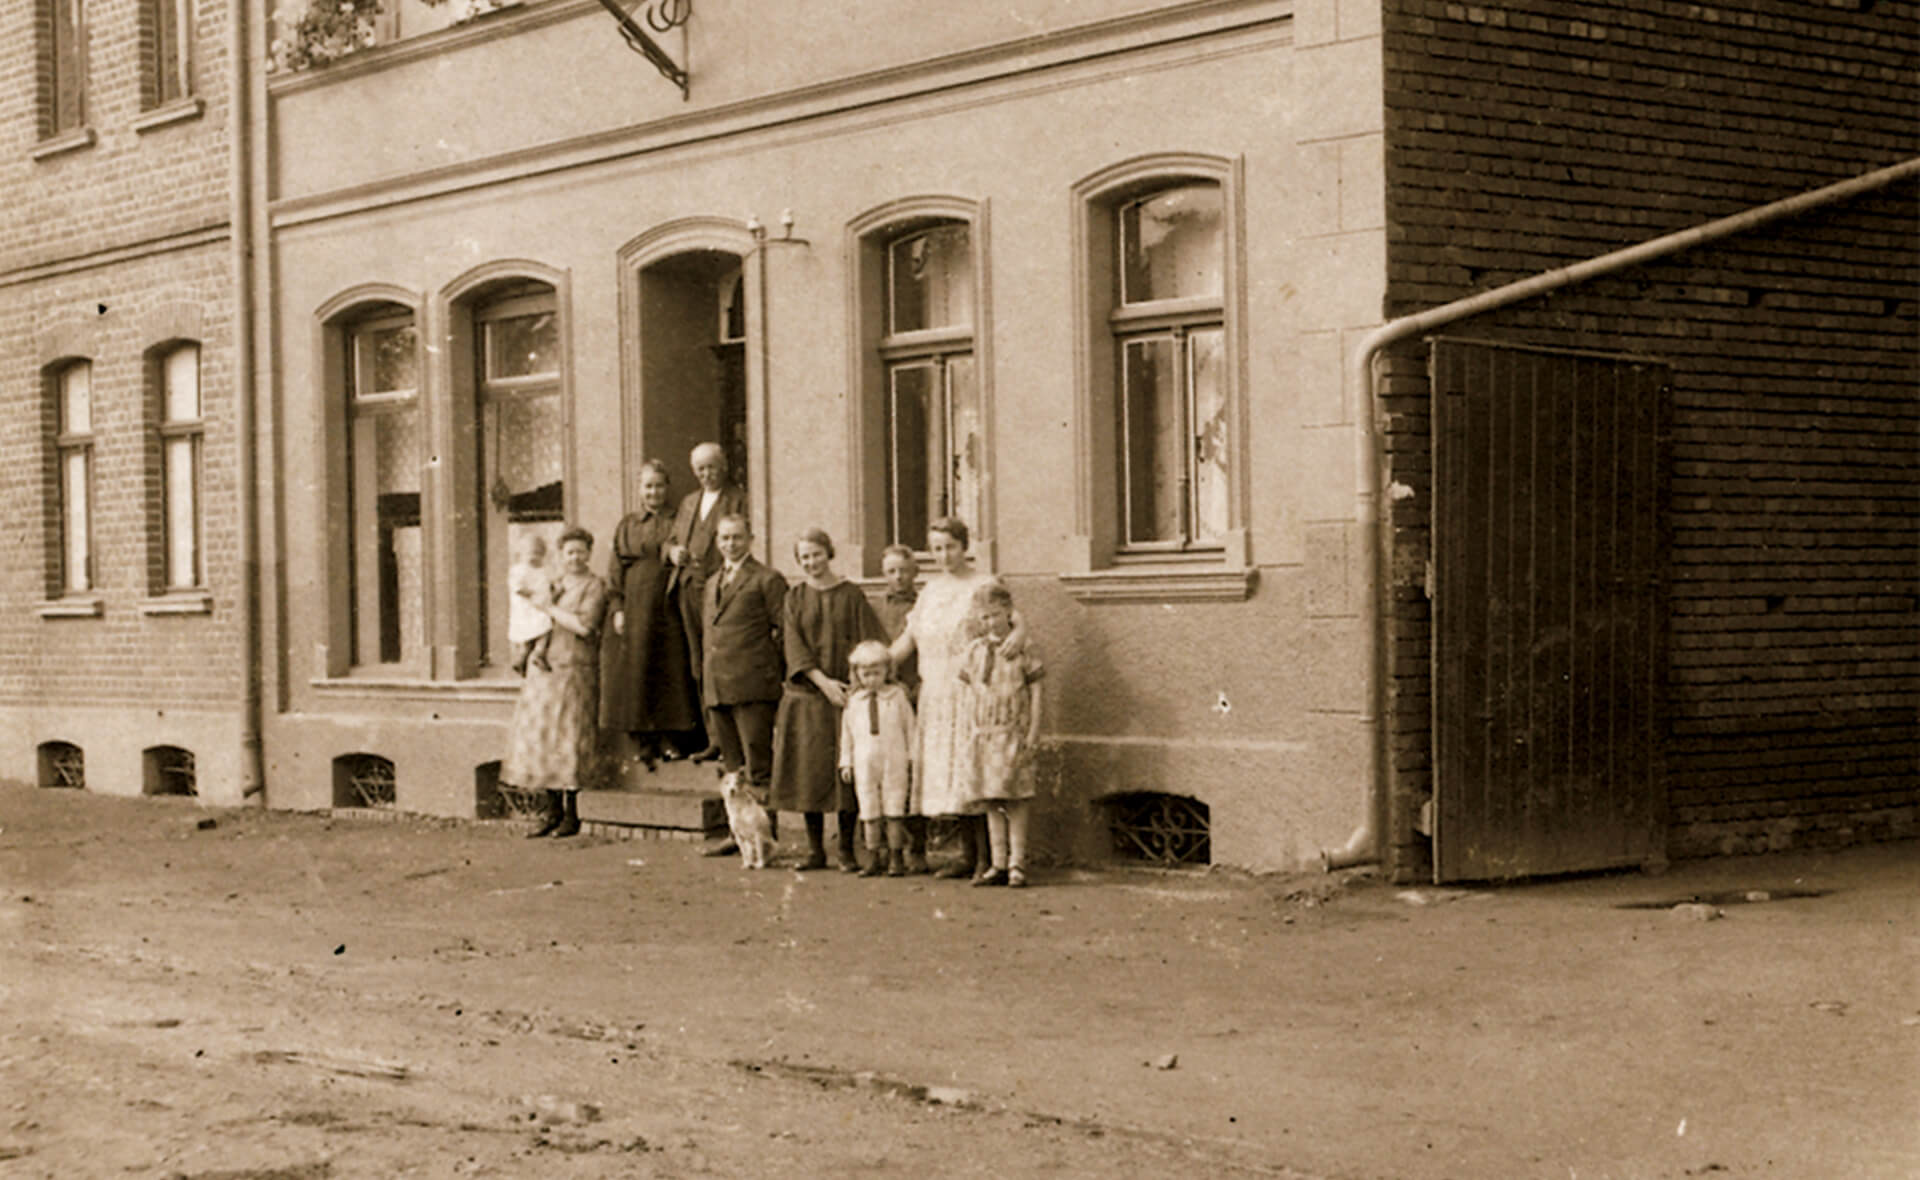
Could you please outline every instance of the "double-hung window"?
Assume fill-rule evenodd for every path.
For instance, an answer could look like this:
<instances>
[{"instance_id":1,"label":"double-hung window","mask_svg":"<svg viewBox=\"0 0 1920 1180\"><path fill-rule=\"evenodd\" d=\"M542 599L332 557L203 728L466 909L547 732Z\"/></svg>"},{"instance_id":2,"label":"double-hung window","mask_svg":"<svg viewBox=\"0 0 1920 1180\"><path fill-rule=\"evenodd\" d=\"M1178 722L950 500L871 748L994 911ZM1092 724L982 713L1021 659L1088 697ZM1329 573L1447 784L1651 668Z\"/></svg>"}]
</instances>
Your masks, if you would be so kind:
<instances>
[{"instance_id":1,"label":"double-hung window","mask_svg":"<svg viewBox=\"0 0 1920 1180\"><path fill-rule=\"evenodd\" d=\"M922 548L930 521L951 514L977 524L984 459L981 399L975 361L973 247L968 223L944 222L895 236L885 246L885 330L878 344L884 371L884 424L888 513L886 541Z\"/></svg>"},{"instance_id":2,"label":"double-hung window","mask_svg":"<svg viewBox=\"0 0 1920 1180\"><path fill-rule=\"evenodd\" d=\"M1218 548L1229 529L1232 480L1224 298L1224 217L1220 184L1181 183L1126 200L1114 211L1116 300L1108 318L1118 389L1119 538L1122 551L1148 552Z\"/></svg>"},{"instance_id":3,"label":"double-hung window","mask_svg":"<svg viewBox=\"0 0 1920 1180\"><path fill-rule=\"evenodd\" d=\"M205 584L201 516L204 430L199 346L183 343L166 350L159 360L161 417L158 429L161 453L164 548L164 588L169 591L199 588Z\"/></svg>"},{"instance_id":4,"label":"double-hung window","mask_svg":"<svg viewBox=\"0 0 1920 1180\"><path fill-rule=\"evenodd\" d=\"M78 360L58 369L54 379L58 413L56 444L56 474L59 496L60 562L58 590L63 595L87 594L94 586L91 512L93 497L93 416L90 363Z\"/></svg>"},{"instance_id":5,"label":"double-hung window","mask_svg":"<svg viewBox=\"0 0 1920 1180\"><path fill-rule=\"evenodd\" d=\"M422 422L417 393L418 346L414 318L410 313L366 318L355 323L347 330L347 422L348 512L350 523L349 576L352 586L352 662L356 664L418 664L423 658L424 551L421 512Z\"/></svg>"},{"instance_id":6,"label":"double-hung window","mask_svg":"<svg viewBox=\"0 0 1920 1180\"><path fill-rule=\"evenodd\" d=\"M552 546L563 526L565 449L559 324L554 294L548 291L485 302L474 310L478 381L476 414L479 538L482 662L501 668L509 662L505 590L512 557L528 534L540 534Z\"/></svg>"}]
</instances>

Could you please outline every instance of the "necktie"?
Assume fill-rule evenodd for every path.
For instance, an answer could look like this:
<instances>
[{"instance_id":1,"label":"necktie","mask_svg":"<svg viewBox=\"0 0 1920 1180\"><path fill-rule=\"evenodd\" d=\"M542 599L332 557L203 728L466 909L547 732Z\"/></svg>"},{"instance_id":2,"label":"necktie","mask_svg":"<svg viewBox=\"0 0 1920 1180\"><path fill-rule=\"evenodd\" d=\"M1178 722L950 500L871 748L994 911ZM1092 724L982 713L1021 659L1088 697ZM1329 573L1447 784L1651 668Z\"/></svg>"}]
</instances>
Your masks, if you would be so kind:
<instances>
[{"instance_id":1,"label":"necktie","mask_svg":"<svg viewBox=\"0 0 1920 1180\"><path fill-rule=\"evenodd\" d=\"M877 694L869 694L868 701L870 734L876 736L880 734L880 724Z\"/></svg>"}]
</instances>

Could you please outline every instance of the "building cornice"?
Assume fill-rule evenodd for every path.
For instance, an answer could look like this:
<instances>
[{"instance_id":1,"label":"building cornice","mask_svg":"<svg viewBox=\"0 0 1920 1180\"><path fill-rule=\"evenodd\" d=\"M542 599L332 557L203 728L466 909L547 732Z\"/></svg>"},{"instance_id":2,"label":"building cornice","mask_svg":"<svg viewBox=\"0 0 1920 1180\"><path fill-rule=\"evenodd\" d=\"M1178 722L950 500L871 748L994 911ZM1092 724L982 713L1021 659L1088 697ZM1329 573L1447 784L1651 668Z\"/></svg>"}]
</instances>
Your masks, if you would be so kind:
<instances>
[{"instance_id":1,"label":"building cornice","mask_svg":"<svg viewBox=\"0 0 1920 1180\"><path fill-rule=\"evenodd\" d=\"M1007 81L1065 67L1142 54L1233 34L1259 33L1290 24L1291 0L1191 0L1184 4L1051 31L686 112L627 127L609 129L355 185L277 200L271 206L274 228L286 228L718 140ZM556 21L599 6L576 0L551 0ZM1248 46L1227 45L1219 52L1236 53ZM509 31L528 27L518 23L501 26ZM419 39L424 44L442 35L437 33ZM522 19L548 10L531 9Z\"/></svg>"}]
</instances>

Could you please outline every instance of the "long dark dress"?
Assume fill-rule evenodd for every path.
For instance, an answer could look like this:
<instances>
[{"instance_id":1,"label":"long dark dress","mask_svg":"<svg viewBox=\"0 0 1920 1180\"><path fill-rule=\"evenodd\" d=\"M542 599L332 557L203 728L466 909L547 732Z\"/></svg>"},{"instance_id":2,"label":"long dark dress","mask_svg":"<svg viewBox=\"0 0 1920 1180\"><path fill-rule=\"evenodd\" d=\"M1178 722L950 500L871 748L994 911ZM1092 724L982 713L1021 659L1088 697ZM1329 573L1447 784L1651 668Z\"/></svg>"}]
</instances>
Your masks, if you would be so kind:
<instances>
[{"instance_id":1,"label":"long dark dress","mask_svg":"<svg viewBox=\"0 0 1920 1180\"><path fill-rule=\"evenodd\" d=\"M839 780L837 746L841 713L805 675L811 668L844 683L849 677L848 657L855 646L865 640L887 641L885 631L860 587L844 580L824 592L802 582L789 587L784 606L784 638L787 678L777 714L771 806L778 810L822 812L857 809L853 787Z\"/></svg>"},{"instance_id":2,"label":"long dark dress","mask_svg":"<svg viewBox=\"0 0 1920 1180\"><path fill-rule=\"evenodd\" d=\"M574 790L596 786L598 735L595 723L599 665L597 648L606 595L606 582L591 574L563 575L553 585L554 604L573 613L591 630L585 639L556 624L552 630L546 654L547 669L529 664L510 723L508 750L500 768L500 782L524 790Z\"/></svg>"},{"instance_id":3,"label":"long dark dress","mask_svg":"<svg viewBox=\"0 0 1920 1180\"><path fill-rule=\"evenodd\" d=\"M608 568L609 611L625 611L624 635L606 627L602 643L602 681L601 726L609 731L664 734L695 730L700 724L697 686L692 677L687 638L679 606L669 585L672 568L661 555L675 522L671 513L663 511L629 513L614 532Z\"/></svg>"}]
</instances>

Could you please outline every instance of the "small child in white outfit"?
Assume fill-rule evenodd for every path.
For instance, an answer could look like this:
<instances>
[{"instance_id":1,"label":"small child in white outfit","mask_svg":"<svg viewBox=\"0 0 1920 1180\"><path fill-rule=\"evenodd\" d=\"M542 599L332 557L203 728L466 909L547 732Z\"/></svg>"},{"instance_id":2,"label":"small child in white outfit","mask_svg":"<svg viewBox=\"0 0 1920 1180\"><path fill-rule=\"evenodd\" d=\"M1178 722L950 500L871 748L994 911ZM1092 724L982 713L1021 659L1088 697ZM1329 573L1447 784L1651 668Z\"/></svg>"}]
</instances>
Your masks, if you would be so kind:
<instances>
[{"instance_id":1,"label":"small child in white outfit","mask_svg":"<svg viewBox=\"0 0 1920 1180\"><path fill-rule=\"evenodd\" d=\"M916 741L914 712L904 685L890 681L890 659L887 645L871 640L858 644L848 656L853 686L842 712L839 740L840 779L854 786L869 859L859 875L870 878L884 872L893 877L907 876L908 816L913 813L911 757Z\"/></svg>"},{"instance_id":2,"label":"small child in white outfit","mask_svg":"<svg viewBox=\"0 0 1920 1180\"><path fill-rule=\"evenodd\" d=\"M546 651L552 628L552 619L538 606L551 601L551 579L544 567L546 544L539 534L530 534L522 543L520 557L508 571L509 599L508 638L512 648L512 665L515 672L524 676L528 665L547 671Z\"/></svg>"}]
</instances>

